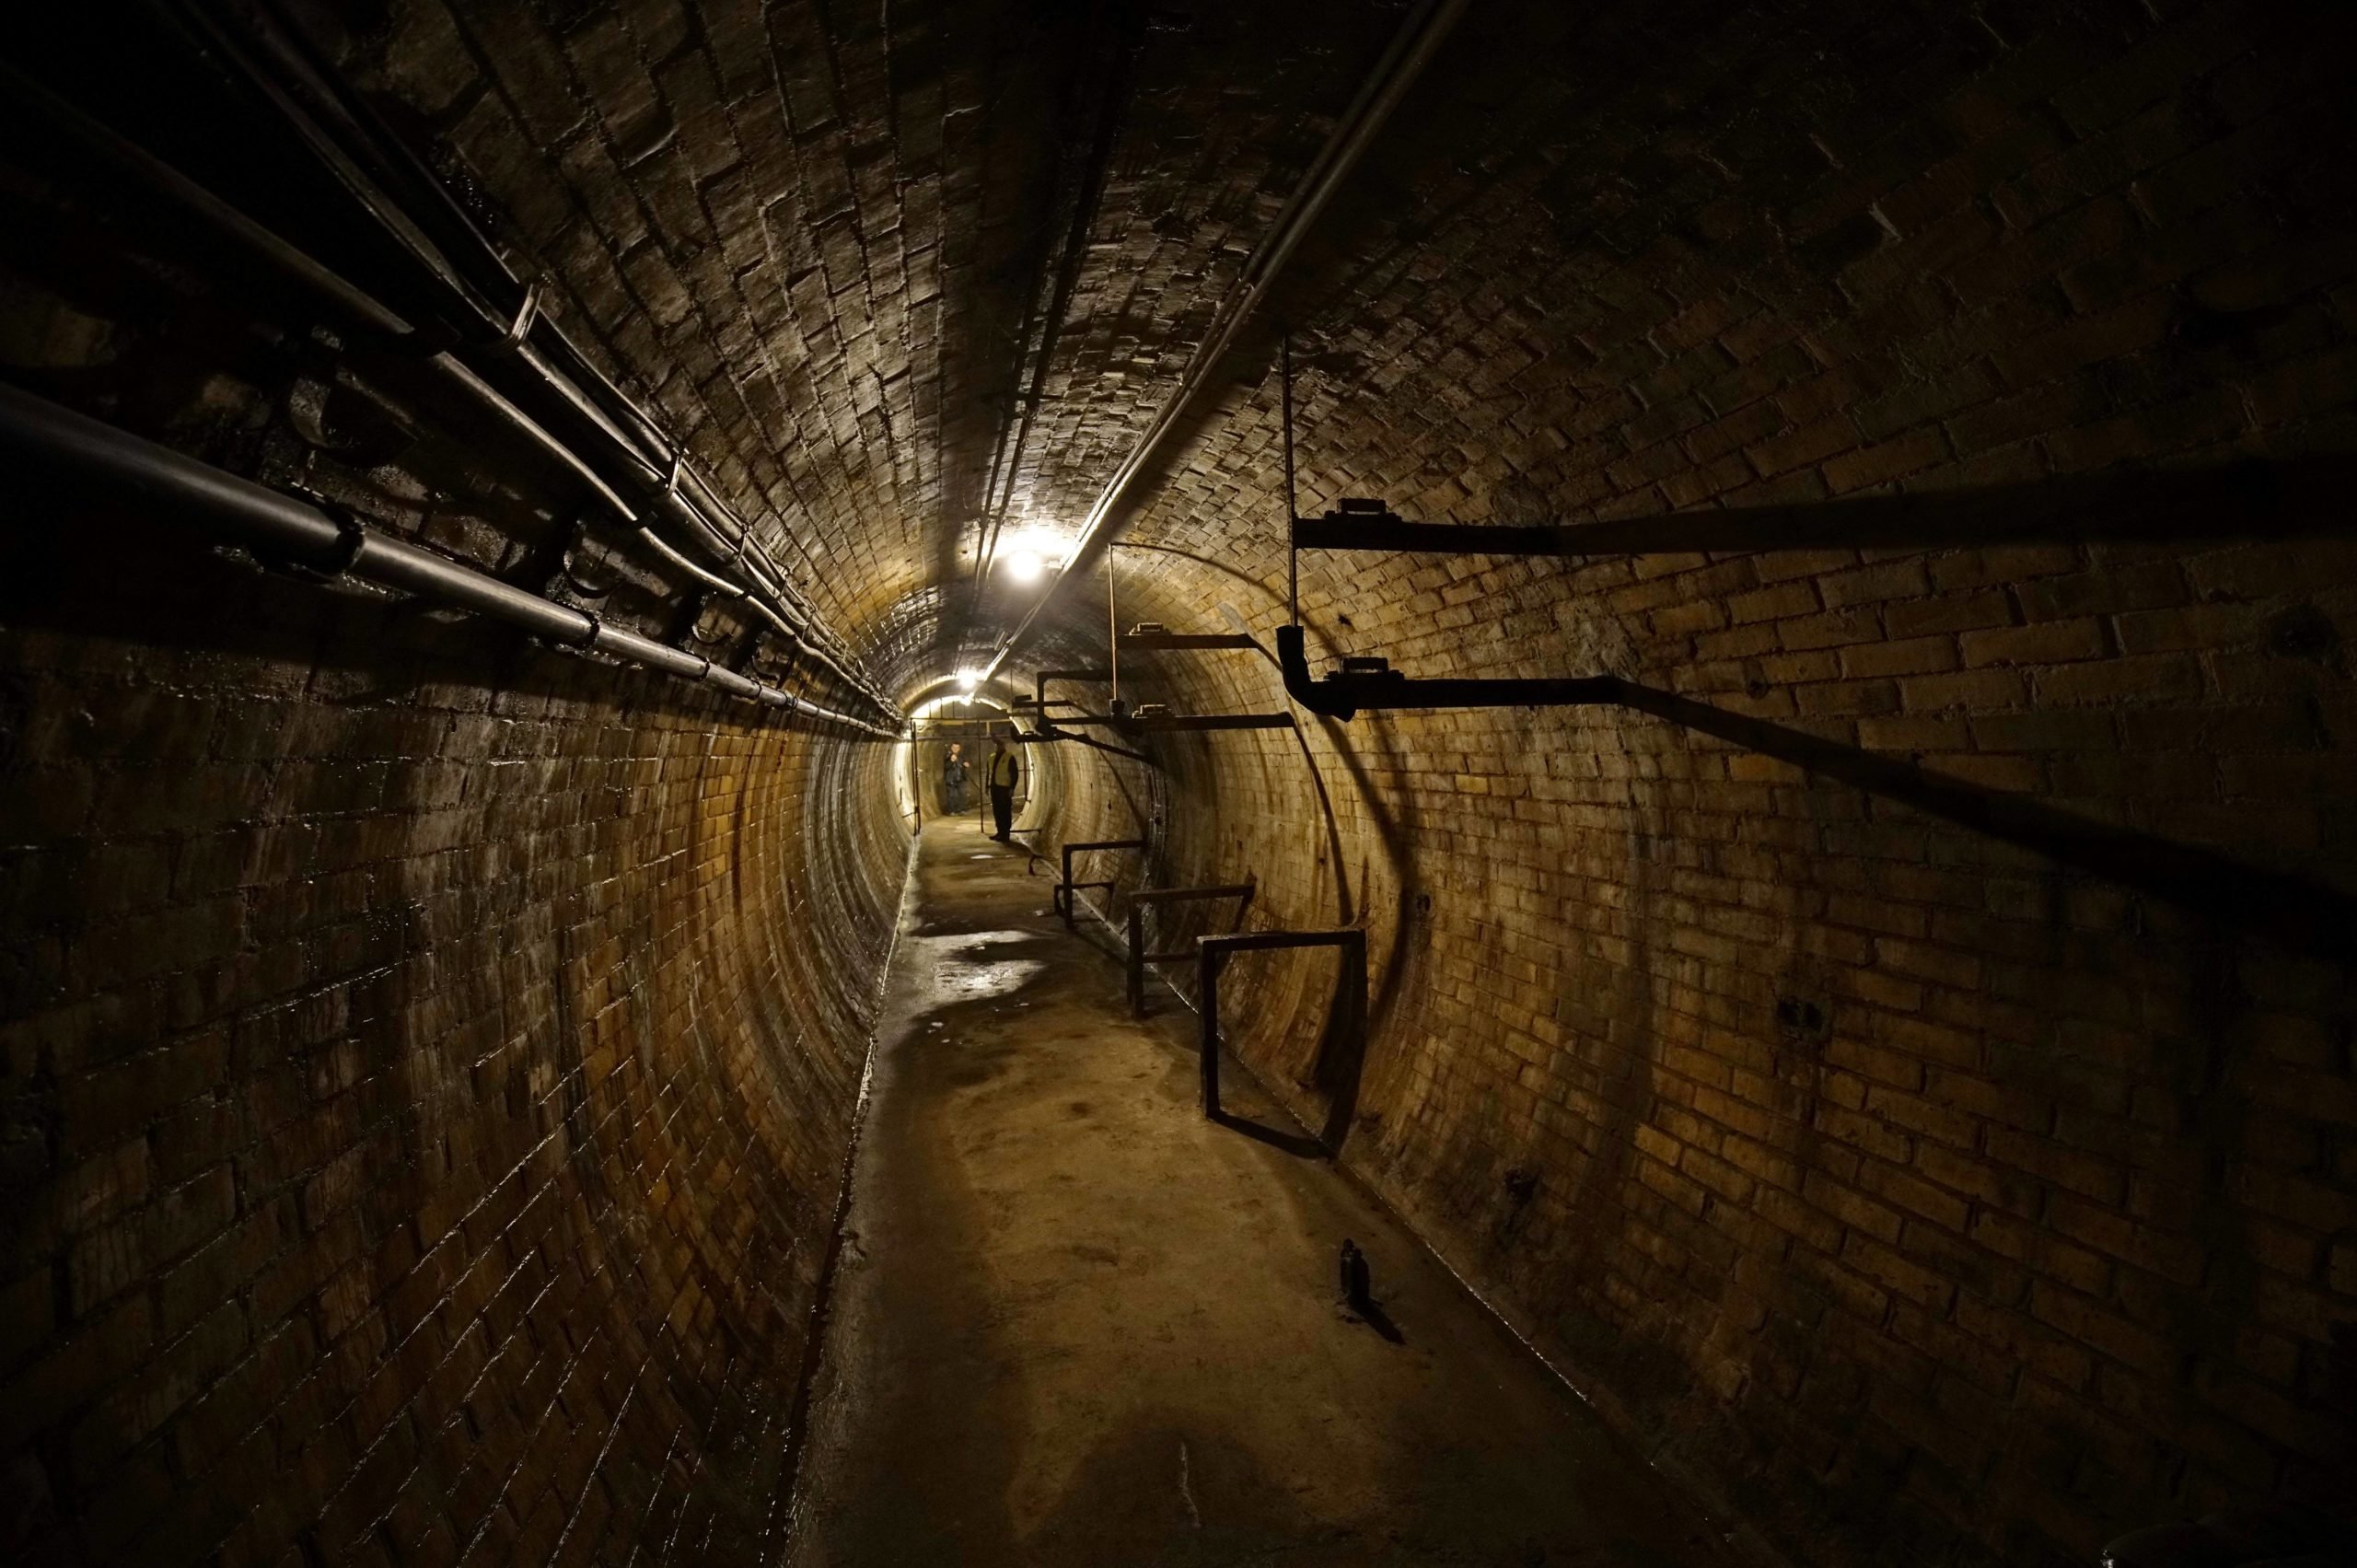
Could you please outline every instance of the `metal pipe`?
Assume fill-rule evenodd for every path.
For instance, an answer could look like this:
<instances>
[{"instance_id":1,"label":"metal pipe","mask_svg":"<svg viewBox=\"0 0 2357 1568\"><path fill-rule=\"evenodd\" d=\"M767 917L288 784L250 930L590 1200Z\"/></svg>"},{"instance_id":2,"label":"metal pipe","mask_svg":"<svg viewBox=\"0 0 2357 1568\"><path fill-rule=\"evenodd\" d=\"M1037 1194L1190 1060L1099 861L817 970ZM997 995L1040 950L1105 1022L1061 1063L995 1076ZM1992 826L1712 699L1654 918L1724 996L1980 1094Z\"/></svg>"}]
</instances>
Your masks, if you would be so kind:
<instances>
[{"instance_id":1,"label":"metal pipe","mask_svg":"<svg viewBox=\"0 0 2357 1568\"><path fill-rule=\"evenodd\" d=\"M737 673L723 666L708 662L702 679L735 696L745 699L759 700L765 688L762 683Z\"/></svg>"},{"instance_id":2,"label":"metal pipe","mask_svg":"<svg viewBox=\"0 0 2357 1568\"><path fill-rule=\"evenodd\" d=\"M1913 763L1613 676L1548 679L1411 679L1394 672L1338 674L1312 681L1308 675L1300 627L1280 627L1275 633L1287 691L1311 712L1345 721L1363 710L1591 704L1632 709L1946 820L2170 901L2209 918L2247 927L2293 949L2345 960L2357 923L2357 898L2302 876L2243 864L2217 852L2085 819L2027 796L2007 794L1929 772Z\"/></svg>"},{"instance_id":3,"label":"metal pipe","mask_svg":"<svg viewBox=\"0 0 2357 1568\"><path fill-rule=\"evenodd\" d=\"M483 404L589 486L625 523L636 523L635 514L626 502L585 461L565 444L449 352L444 351L432 356L427 363Z\"/></svg>"},{"instance_id":4,"label":"metal pipe","mask_svg":"<svg viewBox=\"0 0 2357 1568\"><path fill-rule=\"evenodd\" d=\"M1159 771L1162 765L1148 754L1075 734L1057 738L1086 748L1136 761Z\"/></svg>"},{"instance_id":5,"label":"metal pipe","mask_svg":"<svg viewBox=\"0 0 2357 1568\"><path fill-rule=\"evenodd\" d=\"M1217 714L1211 715L1077 714L1058 715L1053 722L1058 725L1101 726L1136 735L1197 731L1290 729L1297 726L1295 718L1290 712L1279 714Z\"/></svg>"},{"instance_id":6,"label":"metal pipe","mask_svg":"<svg viewBox=\"0 0 2357 1568\"><path fill-rule=\"evenodd\" d=\"M710 661L632 632L598 621L589 646L698 682L705 680L713 667Z\"/></svg>"},{"instance_id":7,"label":"metal pipe","mask_svg":"<svg viewBox=\"0 0 2357 1568\"><path fill-rule=\"evenodd\" d=\"M1133 648L1162 650L1256 649L1259 645L1249 633L1143 633L1133 630L1120 637L1120 645Z\"/></svg>"},{"instance_id":8,"label":"metal pipe","mask_svg":"<svg viewBox=\"0 0 2357 1568\"><path fill-rule=\"evenodd\" d=\"M268 228L253 221L210 192L6 64L0 64L0 83L101 159L130 174L364 325L395 337L412 336L412 328L402 317ZM849 685L888 713L895 711L869 684L800 638L803 630L742 586L698 565L645 526L632 506L576 452L458 357L444 350L426 362L584 482L665 561L707 587L749 606ZM661 472L632 436L516 331L528 332L538 312L518 311L506 347L538 370L550 389L639 462L647 475ZM445 256L417 252L399 227L364 194L354 192L380 223L386 223L435 277L467 298ZM337 166L348 187L366 180L354 166Z\"/></svg>"},{"instance_id":9,"label":"metal pipe","mask_svg":"<svg viewBox=\"0 0 2357 1568\"><path fill-rule=\"evenodd\" d=\"M536 373L545 387L608 439L613 451L631 463L652 497L652 512L669 518L714 558L747 572L761 590L760 594L691 563L614 496L615 504L674 564L695 570L700 580L755 607L781 632L794 638L802 651L883 712L898 717L897 708L866 679L846 666L849 651L793 594L777 567L746 525L694 470L683 449L670 446L649 416L589 363L559 328L540 319L528 324L528 335L513 346L517 360ZM545 331L562 348L570 365L559 367L529 342L528 331ZM802 619L790 620L767 601L772 599L794 606ZM682 480L699 494L701 501L681 492ZM833 645L832 649L811 644L813 635ZM720 525L723 521L736 532L732 540ZM624 420L639 427L636 432L624 428Z\"/></svg>"},{"instance_id":10,"label":"metal pipe","mask_svg":"<svg viewBox=\"0 0 2357 1568\"><path fill-rule=\"evenodd\" d=\"M366 212L438 281L477 323L498 337L499 350L533 372L540 384L605 436L615 455L630 461L644 482L694 513L675 488L686 459L653 419L589 362L563 333L536 309L502 309L497 296L505 293L531 303L531 294L435 177L398 139L385 136L317 60L308 43L266 12L242 13L244 22L279 66L309 89L300 100L260 65L243 41L198 6L192 8L201 30L271 101ZM495 278L491 288L479 287L439 244L313 114L314 107L331 116L341 132L424 199L439 220L443 238L460 241ZM814 648L807 650L853 691L897 721L899 711L872 683L846 668L842 660ZM824 635L814 614L772 575L763 591L800 610L805 625L789 626L772 610L783 630ZM714 553L744 568L747 529L730 514L741 538L733 549L714 537ZM550 337L568 363L560 367L534 344L535 332Z\"/></svg>"},{"instance_id":11,"label":"metal pipe","mask_svg":"<svg viewBox=\"0 0 2357 1568\"><path fill-rule=\"evenodd\" d=\"M1017 336L1028 343L1034 318L1040 327L1028 390L1020 398L1021 411L1011 451L1003 437L995 444L993 468L984 490L984 510L968 610L969 621L976 613L1004 529L1004 517L1020 473L1022 457L1044 398L1054 353L1087 250L1087 240L1102 202L1103 189L1135 64L1134 43L1124 43L1114 71L1097 75L1103 95L1095 133L1074 201L1073 214L1043 312L1035 288L1027 303L1027 317Z\"/></svg>"},{"instance_id":12,"label":"metal pipe","mask_svg":"<svg viewBox=\"0 0 2357 1568\"><path fill-rule=\"evenodd\" d=\"M990 678L1030 633L1073 568L1095 547L1131 483L1210 381L1213 371L1297 246L1469 5L1470 0L1426 0L1401 28L1337 129L1250 260L1215 329L1192 358L1179 386L1099 494L1062 566L1013 633L1004 638L983 675Z\"/></svg>"},{"instance_id":13,"label":"metal pipe","mask_svg":"<svg viewBox=\"0 0 2357 1568\"><path fill-rule=\"evenodd\" d=\"M1298 520L1294 422L1294 377L1291 347L1291 335L1288 331L1282 343L1281 413L1286 516L1288 520L1288 623L1300 622L1298 601Z\"/></svg>"},{"instance_id":14,"label":"metal pipe","mask_svg":"<svg viewBox=\"0 0 2357 1568\"><path fill-rule=\"evenodd\" d=\"M1114 719L1116 728L1138 734L1152 734L1204 731L1295 729L1296 719L1290 712L1272 714L1207 714L1200 715L1175 714L1129 715Z\"/></svg>"},{"instance_id":15,"label":"metal pipe","mask_svg":"<svg viewBox=\"0 0 2357 1568\"><path fill-rule=\"evenodd\" d=\"M756 612L794 643L798 651L825 667L847 685L890 713L892 707L824 650L812 646L802 634L807 630L778 612L767 600L740 584L700 565L662 538L596 471L565 444L447 351L433 356L431 363L588 484L638 539L670 565L702 585ZM596 411L552 370L552 384L571 393L567 401L588 413ZM709 526L692 508L680 505L677 513L694 529ZM601 421L600 427L617 438L623 434L609 421ZM710 548L726 554L715 533ZM528 362L546 364L531 354Z\"/></svg>"},{"instance_id":16,"label":"metal pipe","mask_svg":"<svg viewBox=\"0 0 2357 1568\"><path fill-rule=\"evenodd\" d=\"M807 701L792 694L763 686L764 700L778 703L806 716L858 729L881 738L898 741L909 738L903 731L880 726Z\"/></svg>"},{"instance_id":17,"label":"metal pipe","mask_svg":"<svg viewBox=\"0 0 2357 1568\"><path fill-rule=\"evenodd\" d=\"M470 611L508 622L551 641L575 647L598 646L603 624L595 617L517 587L406 541L359 528L346 562L315 559L302 563L321 571L343 573L424 598L436 598Z\"/></svg>"},{"instance_id":18,"label":"metal pipe","mask_svg":"<svg viewBox=\"0 0 2357 1568\"><path fill-rule=\"evenodd\" d=\"M641 525L635 536L659 557L700 584L761 614L777 631L790 638L794 637L792 625L760 600L751 597L745 588L702 567L671 546L651 528Z\"/></svg>"},{"instance_id":19,"label":"metal pipe","mask_svg":"<svg viewBox=\"0 0 2357 1568\"><path fill-rule=\"evenodd\" d=\"M1296 624L1276 629L1278 661L1289 697L1317 715L1348 720L1360 710L1515 707L1609 703L1619 700L1627 683L1609 676L1559 679L1413 679L1386 668L1345 671L1313 680L1307 666L1304 629Z\"/></svg>"},{"instance_id":20,"label":"metal pipe","mask_svg":"<svg viewBox=\"0 0 2357 1568\"><path fill-rule=\"evenodd\" d=\"M315 506L17 389L0 385L0 443L29 458L165 508L201 517L215 532L267 558L288 561L331 575L349 575L435 600L518 627L561 646L599 653L751 700L897 740L901 734L815 704L426 550L349 520L339 520Z\"/></svg>"},{"instance_id":21,"label":"metal pipe","mask_svg":"<svg viewBox=\"0 0 2357 1568\"><path fill-rule=\"evenodd\" d=\"M802 635L805 630L742 585L698 564L665 540L574 450L498 391L456 356L446 350L430 362L586 482L645 545L668 563L703 586L751 609L794 642L796 647L888 713L894 711L871 688L825 652L811 645ZM541 368L551 388L616 442L628 441L627 434L600 414L590 401L527 344L520 346L518 358ZM675 517L688 524L691 532L709 529L705 519L691 507L677 503ZM655 471L631 446L622 449L651 475ZM706 547L723 555L729 553L715 532Z\"/></svg>"},{"instance_id":22,"label":"metal pipe","mask_svg":"<svg viewBox=\"0 0 2357 1568\"><path fill-rule=\"evenodd\" d=\"M140 499L172 502L203 517L238 544L282 557L334 562L347 545L344 529L319 509L0 382L0 436L28 456L39 457L76 473L102 476Z\"/></svg>"}]
</instances>

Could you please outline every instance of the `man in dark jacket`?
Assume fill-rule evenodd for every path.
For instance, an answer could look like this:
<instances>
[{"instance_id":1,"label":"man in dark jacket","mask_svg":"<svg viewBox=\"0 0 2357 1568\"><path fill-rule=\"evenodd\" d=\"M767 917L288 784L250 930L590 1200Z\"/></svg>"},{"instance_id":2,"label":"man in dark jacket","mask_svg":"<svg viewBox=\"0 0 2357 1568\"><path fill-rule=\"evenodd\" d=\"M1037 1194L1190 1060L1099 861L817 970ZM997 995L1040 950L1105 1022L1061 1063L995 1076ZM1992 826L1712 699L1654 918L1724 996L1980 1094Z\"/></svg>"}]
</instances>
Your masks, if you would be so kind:
<instances>
[{"instance_id":1,"label":"man in dark jacket","mask_svg":"<svg viewBox=\"0 0 2357 1568\"><path fill-rule=\"evenodd\" d=\"M993 749L987 765L987 780L996 830L989 836L1001 842L1007 842L1010 836L1015 790L1021 771L1018 757L1004 735L993 737Z\"/></svg>"},{"instance_id":2,"label":"man in dark jacket","mask_svg":"<svg viewBox=\"0 0 2357 1568\"><path fill-rule=\"evenodd\" d=\"M948 747L942 767L942 793L945 812L953 816L962 814L968 799L967 792L969 767L963 757L961 745L953 741Z\"/></svg>"}]
</instances>

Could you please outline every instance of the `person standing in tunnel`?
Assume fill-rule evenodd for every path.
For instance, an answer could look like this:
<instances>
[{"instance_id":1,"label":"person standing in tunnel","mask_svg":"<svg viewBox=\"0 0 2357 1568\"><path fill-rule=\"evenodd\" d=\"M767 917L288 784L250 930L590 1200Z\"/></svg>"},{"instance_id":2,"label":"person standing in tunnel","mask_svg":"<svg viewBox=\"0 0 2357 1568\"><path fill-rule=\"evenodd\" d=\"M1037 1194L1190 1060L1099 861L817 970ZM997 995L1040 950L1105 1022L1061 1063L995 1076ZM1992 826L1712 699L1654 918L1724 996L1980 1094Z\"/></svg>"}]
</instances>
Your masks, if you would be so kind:
<instances>
[{"instance_id":1,"label":"person standing in tunnel","mask_svg":"<svg viewBox=\"0 0 2357 1568\"><path fill-rule=\"evenodd\" d=\"M990 837L1004 842L1010 839L1015 788L1019 776L1020 765L1016 755L1004 735L993 736L993 750L988 763L988 785L996 830Z\"/></svg>"},{"instance_id":2,"label":"person standing in tunnel","mask_svg":"<svg viewBox=\"0 0 2357 1568\"><path fill-rule=\"evenodd\" d=\"M949 816L960 815L965 810L970 770L962 755L961 743L950 742L943 762L941 780L944 809Z\"/></svg>"}]
</instances>

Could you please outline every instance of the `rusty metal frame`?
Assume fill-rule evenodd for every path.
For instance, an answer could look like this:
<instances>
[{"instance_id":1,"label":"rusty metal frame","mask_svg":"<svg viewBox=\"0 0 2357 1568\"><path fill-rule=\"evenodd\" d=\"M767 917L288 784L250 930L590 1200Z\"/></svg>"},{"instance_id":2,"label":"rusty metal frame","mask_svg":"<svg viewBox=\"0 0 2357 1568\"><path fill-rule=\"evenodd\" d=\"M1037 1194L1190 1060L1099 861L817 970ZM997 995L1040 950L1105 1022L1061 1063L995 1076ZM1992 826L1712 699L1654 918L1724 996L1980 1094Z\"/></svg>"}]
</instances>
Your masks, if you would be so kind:
<instances>
[{"instance_id":1,"label":"rusty metal frame","mask_svg":"<svg viewBox=\"0 0 2357 1568\"><path fill-rule=\"evenodd\" d=\"M1362 710L1527 707L1609 704L1623 702L1631 683L1612 676L1528 679L1411 679L1381 658L1345 658L1341 672L1313 679L1307 665L1304 629L1297 624L1277 628L1278 660L1288 696L1316 714L1347 721Z\"/></svg>"},{"instance_id":2,"label":"rusty metal frame","mask_svg":"<svg viewBox=\"0 0 2357 1568\"><path fill-rule=\"evenodd\" d=\"M1366 1008L1365 931L1361 927L1318 930L1270 931L1203 936L1197 939L1198 980L1201 1010L1199 1041L1202 1106L1206 1119L1220 1118L1219 1068L1218 975L1229 957L1237 952L1322 947L1341 947L1343 957L1342 990L1348 993L1353 1025L1361 1037L1353 1045L1363 1050Z\"/></svg>"},{"instance_id":3,"label":"rusty metal frame","mask_svg":"<svg viewBox=\"0 0 2357 1568\"><path fill-rule=\"evenodd\" d=\"M1100 682L1109 682L1114 678L1110 668L1075 668L1044 669L1036 672L1033 707L1042 726L1050 724L1046 689L1050 680Z\"/></svg>"},{"instance_id":4,"label":"rusty metal frame","mask_svg":"<svg viewBox=\"0 0 2357 1568\"><path fill-rule=\"evenodd\" d=\"M1240 900L1236 916L1240 921L1256 893L1255 882L1139 890L1129 895L1127 913L1127 974L1129 1000L1133 1018L1145 1016L1145 965L1195 961L1197 955L1192 949L1156 953L1145 951L1143 921L1144 910L1150 905L1234 898Z\"/></svg>"},{"instance_id":5,"label":"rusty metal frame","mask_svg":"<svg viewBox=\"0 0 2357 1568\"><path fill-rule=\"evenodd\" d=\"M1142 851L1147 847L1145 840L1141 838L1112 841L1088 841L1064 843L1061 849L1062 878L1051 891L1051 904L1069 930L1074 928L1076 892L1079 888L1116 888L1117 884L1110 881L1074 882L1073 858L1076 853L1133 849Z\"/></svg>"}]
</instances>

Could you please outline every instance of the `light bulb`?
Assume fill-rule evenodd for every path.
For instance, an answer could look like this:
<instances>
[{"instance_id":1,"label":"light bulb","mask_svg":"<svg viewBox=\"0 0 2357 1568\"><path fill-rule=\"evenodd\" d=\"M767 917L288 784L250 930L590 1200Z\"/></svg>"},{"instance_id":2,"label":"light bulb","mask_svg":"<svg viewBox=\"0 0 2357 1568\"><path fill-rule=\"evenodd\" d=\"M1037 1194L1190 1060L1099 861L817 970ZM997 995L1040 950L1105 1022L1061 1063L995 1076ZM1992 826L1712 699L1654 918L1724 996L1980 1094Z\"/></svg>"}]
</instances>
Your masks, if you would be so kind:
<instances>
[{"instance_id":1,"label":"light bulb","mask_svg":"<svg viewBox=\"0 0 2357 1568\"><path fill-rule=\"evenodd\" d=\"M1045 569L1043 560L1037 552L1028 549L1017 549L1007 554L1003 563L1004 571L1013 581L1026 583L1037 580Z\"/></svg>"}]
</instances>

